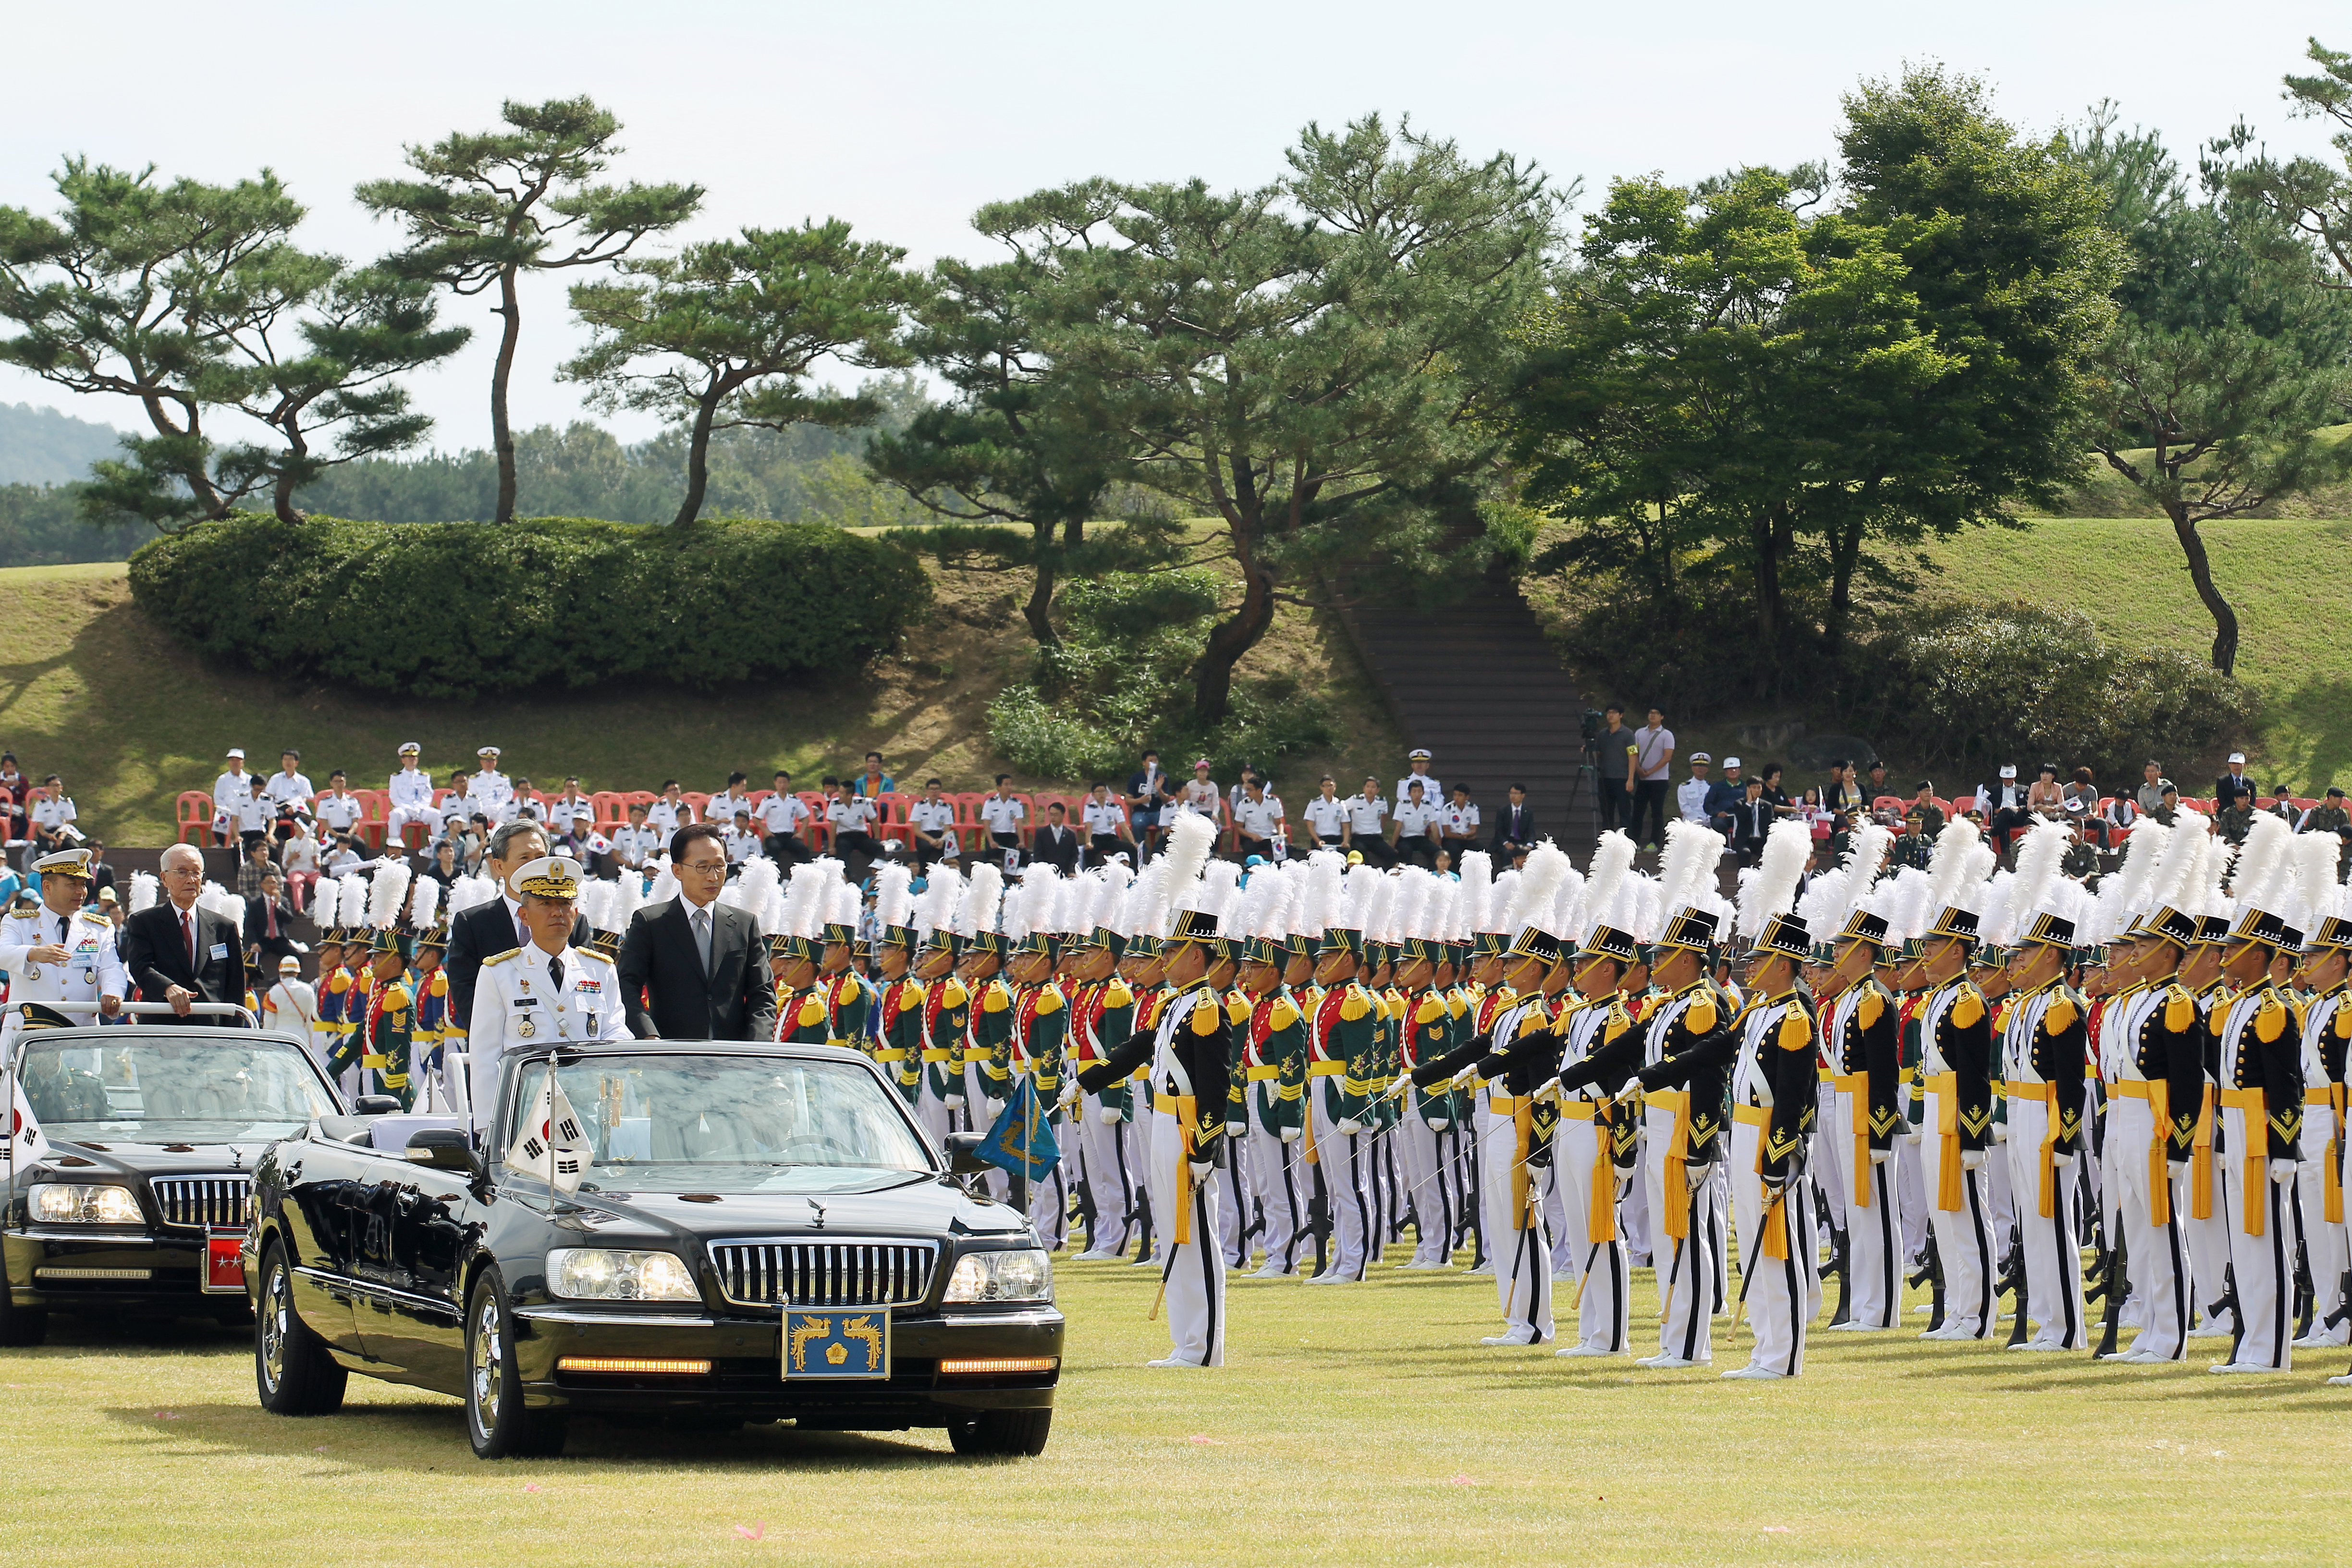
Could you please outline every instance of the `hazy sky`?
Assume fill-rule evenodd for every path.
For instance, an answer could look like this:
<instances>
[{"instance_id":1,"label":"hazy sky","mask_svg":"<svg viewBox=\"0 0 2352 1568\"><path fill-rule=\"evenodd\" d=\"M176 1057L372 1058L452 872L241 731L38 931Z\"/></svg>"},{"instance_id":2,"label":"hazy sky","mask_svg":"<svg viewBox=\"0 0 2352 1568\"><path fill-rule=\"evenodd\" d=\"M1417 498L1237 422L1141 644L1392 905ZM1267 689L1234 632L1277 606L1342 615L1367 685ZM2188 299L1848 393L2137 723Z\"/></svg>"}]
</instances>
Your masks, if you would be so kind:
<instances>
[{"instance_id":1,"label":"hazy sky","mask_svg":"<svg viewBox=\"0 0 2352 1568\"><path fill-rule=\"evenodd\" d=\"M11 90L0 102L0 203L48 206L47 175L66 153L222 182L270 164L313 209L302 240L359 258L392 247L397 235L352 206L353 183L398 170L401 145L492 123L499 100L591 93L626 121L622 176L699 180L711 193L698 234L834 215L924 259L986 250L964 225L977 204L1089 174L1257 184L1279 172L1281 149L1304 121L1401 111L1478 154L1505 147L1585 186L1587 212L1612 177L1654 171L1686 179L1745 162L1783 163L1832 153L1842 91L1914 60L1935 59L1991 78L2004 115L2037 131L2076 118L2103 96L2185 153L2243 116L2278 147L2321 149L2321 128L2288 119L2278 89L2311 36L2352 49L2352 16L2340 5L2279 0L2247 5L1994 0L1953 6L1843 3L1386 4L1047 5L896 5L509 3L37 5L10 8ZM566 420L581 411L578 389L553 384L551 368L578 344L557 283L530 292L513 396L518 424ZM477 325L476 346L414 386L446 447L487 445L487 372L495 323L478 301L455 301L450 317ZM128 426L138 410L0 370L0 401L32 401Z\"/></svg>"}]
</instances>

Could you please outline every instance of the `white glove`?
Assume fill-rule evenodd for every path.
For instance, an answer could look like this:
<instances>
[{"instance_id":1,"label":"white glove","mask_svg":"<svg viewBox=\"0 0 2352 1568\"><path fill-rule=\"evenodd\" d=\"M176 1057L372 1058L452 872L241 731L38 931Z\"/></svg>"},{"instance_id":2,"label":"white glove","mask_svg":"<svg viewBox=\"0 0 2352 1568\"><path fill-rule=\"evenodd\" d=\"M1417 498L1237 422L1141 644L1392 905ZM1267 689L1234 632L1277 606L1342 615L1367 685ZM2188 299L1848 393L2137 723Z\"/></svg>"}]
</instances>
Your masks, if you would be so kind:
<instances>
[{"instance_id":1,"label":"white glove","mask_svg":"<svg viewBox=\"0 0 2352 1568\"><path fill-rule=\"evenodd\" d=\"M1462 1071L1447 1081L1447 1088L1453 1089L1464 1089L1475 1087L1478 1072L1476 1065L1465 1068Z\"/></svg>"},{"instance_id":2,"label":"white glove","mask_svg":"<svg viewBox=\"0 0 2352 1568\"><path fill-rule=\"evenodd\" d=\"M1441 1132L1446 1131L1451 1124L1449 1119L1423 1117L1424 1122L1433 1131Z\"/></svg>"},{"instance_id":3,"label":"white glove","mask_svg":"<svg viewBox=\"0 0 2352 1568\"><path fill-rule=\"evenodd\" d=\"M1122 1119L1121 1114L1114 1106L1098 1106L1097 1111L1097 1120L1100 1124L1113 1126L1119 1124Z\"/></svg>"},{"instance_id":4,"label":"white glove","mask_svg":"<svg viewBox=\"0 0 2352 1568\"><path fill-rule=\"evenodd\" d=\"M2006 1142L2008 1138L2008 1130L2005 1123L1996 1122L1991 1126L1991 1133L1992 1141L1997 1143Z\"/></svg>"},{"instance_id":5,"label":"white glove","mask_svg":"<svg viewBox=\"0 0 2352 1568\"><path fill-rule=\"evenodd\" d=\"M1299 1142L1303 1134L1303 1127L1286 1127L1281 1130L1280 1136L1282 1142L1288 1143Z\"/></svg>"},{"instance_id":6,"label":"white glove","mask_svg":"<svg viewBox=\"0 0 2352 1568\"><path fill-rule=\"evenodd\" d=\"M1247 1123L1243 1121L1229 1121L1224 1123L1227 1138L1237 1139L1246 1136Z\"/></svg>"},{"instance_id":7,"label":"white glove","mask_svg":"<svg viewBox=\"0 0 2352 1568\"><path fill-rule=\"evenodd\" d=\"M2272 1158L2269 1163L2271 1179L2275 1183L2284 1184L2294 1181L2298 1168L2298 1162L2291 1159Z\"/></svg>"},{"instance_id":8,"label":"white glove","mask_svg":"<svg viewBox=\"0 0 2352 1568\"><path fill-rule=\"evenodd\" d=\"M2072 1153L2053 1153L2053 1171L2063 1172L2070 1170L2075 1163L2075 1155Z\"/></svg>"},{"instance_id":9,"label":"white glove","mask_svg":"<svg viewBox=\"0 0 2352 1568\"><path fill-rule=\"evenodd\" d=\"M1874 1165L1885 1164L1891 1160L1893 1153L1891 1149L1884 1150L1873 1149L1870 1152L1870 1163Z\"/></svg>"},{"instance_id":10,"label":"white glove","mask_svg":"<svg viewBox=\"0 0 2352 1568\"><path fill-rule=\"evenodd\" d=\"M1559 1077L1553 1077L1532 1091L1535 1100L1558 1102L1565 1096Z\"/></svg>"},{"instance_id":11,"label":"white glove","mask_svg":"<svg viewBox=\"0 0 2352 1568\"><path fill-rule=\"evenodd\" d=\"M1917 1145L1923 1141L1924 1128L1916 1124L1908 1124L1904 1134L1905 1141L1909 1144Z\"/></svg>"},{"instance_id":12,"label":"white glove","mask_svg":"<svg viewBox=\"0 0 2352 1568\"><path fill-rule=\"evenodd\" d=\"M1353 1119L1344 1119L1336 1123L1336 1131L1344 1136L1354 1137L1362 1131L1361 1124Z\"/></svg>"},{"instance_id":13,"label":"white glove","mask_svg":"<svg viewBox=\"0 0 2352 1568\"><path fill-rule=\"evenodd\" d=\"M964 1098L961 1094L950 1094L942 1096L941 1103L946 1107L952 1109L961 1108L965 1102ZM1061 1104L1066 1105L1069 1101L1066 1089Z\"/></svg>"},{"instance_id":14,"label":"white glove","mask_svg":"<svg viewBox=\"0 0 2352 1568\"><path fill-rule=\"evenodd\" d=\"M2186 1174L2189 1168L2189 1163L2182 1161L2168 1161L2168 1176L2176 1178Z\"/></svg>"},{"instance_id":15,"label":"white glove","mask_svg":"<svg viewBox=\"0 0 2352 1568\"><path fill-rule=\"evenodd\" d=\"M1056 1110L1066 1110L1075 1104L1081 1092L1077 1080L1074 1076L1064 1084L1056 1101ZM950 1104L960 1104L961 1100L946 1100Z\"/></svg>"},{"instance_id":16,"label":"white glove","mask_svg":"<svg viewBox=\"0 0 2352 1568\"><path fill-rule=\"evenodd\" d=\"M1712 1175L1712 1162L1687 1164L1685 1170L1685 1179L1688 1189L1694 1192L1707 1184Z\"/></svg>"},{"instance_id":17,"label":"white glove","mask_svg":"<svg viewBox=\"0 0 2352 1568\"><path fill-rule=\"evenodd\" d=\"M1961 1159L1964 1170L1976 1170L1983 1167L1986 1158L1986 1152L1982 1150L1967 1150L1962 1152Z\"/></svg>"},{"instance_id":18,"label":"white glove","mask_svg":"<svg viewBox=\"0 0 2352 1568\"><path fill-rule=\"evenodd\" d=\"M1208 1181L1218 1168L1214 1161L1206 1161L1193 1160L1189 1163L1194 1182L1199 1183Z\"/></svg>"}]
</instances>

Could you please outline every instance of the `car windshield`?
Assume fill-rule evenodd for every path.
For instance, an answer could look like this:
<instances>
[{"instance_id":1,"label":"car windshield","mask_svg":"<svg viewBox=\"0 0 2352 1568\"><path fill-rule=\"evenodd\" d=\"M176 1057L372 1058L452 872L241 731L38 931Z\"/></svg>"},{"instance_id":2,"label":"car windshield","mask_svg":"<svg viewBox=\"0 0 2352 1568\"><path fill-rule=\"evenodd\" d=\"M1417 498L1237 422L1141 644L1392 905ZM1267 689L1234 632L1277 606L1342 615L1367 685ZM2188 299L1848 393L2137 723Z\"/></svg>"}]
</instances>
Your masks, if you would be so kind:
<instances>
[{"instance_id":1,"label":"car windshield","mask_svg":"<svg viewBox=\"0 0 2352 1568\"><path fill-rule=\"evenodd\" d=\"M600 1054L567 1059L557 1072L557 1085L579 1120L593 1159L583 1187L677 1192L840 1191L866 1188L937 1170L929 1151L885 1088L860 1064L785 1057ZM520 1076L502 1150L513 1147L522 1119L537 1107L548 1069L544 1058L529 1062Z\"/></svg>"},{"instance_id":2,"label":"car windshield","mask_svg":"<svg viewBox=\"0 0 2352 1568\"><path fill-rule=\"evenodd\" d=\"M335 1114L337 1108L309 1058L295 1044L264 1037L184 1037L178 1029L123 1028L95 1043L86 1035L48 1039L37 1033L21 1037L18 1072L27 1104L50 1138L72 1142L110 1138L149 1142L227 1142L291 1137L317 1117Z\"/></svg>"}]
</instances>

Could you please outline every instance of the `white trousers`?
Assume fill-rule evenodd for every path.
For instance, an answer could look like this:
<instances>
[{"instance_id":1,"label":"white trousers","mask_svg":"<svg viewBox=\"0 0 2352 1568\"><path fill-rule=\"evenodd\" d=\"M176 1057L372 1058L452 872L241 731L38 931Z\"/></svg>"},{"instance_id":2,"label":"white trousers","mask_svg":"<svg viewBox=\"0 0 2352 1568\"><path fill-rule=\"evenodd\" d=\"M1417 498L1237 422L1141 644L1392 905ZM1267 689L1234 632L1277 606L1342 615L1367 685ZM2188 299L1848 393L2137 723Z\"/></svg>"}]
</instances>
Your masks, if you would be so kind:
<instances>
[{"instance_id":1,"label":"white trousers","mask_svg":"<svg viewBox=\"0 0 2352 1568\"><path fill-rule=\"evenodd\" d=\"M1076 1137L1078 1162L1093 1204L1094 1222L1087 1242L1089 1253L1123 1254L1133 1238L1134 1217L1139 1211L1135 1186L1139 1173L1131 1163L1129 1126L1125 1121L1105 1121L1099 1096L1083 1095L1079 1102L1080 1123Z\"/></svg>"},{"instance_id":2,"label":"white trousers","mask_svg":"<svg viewBox=\"0 0 2352 1568\"><path fill-rule=\"evenodd\" d=\"M2051 1121L2047 1103L2012 1095L2008 1102L2008 1167L2022 1245L2026 1283L2026 1313L2037 1326L2033 1342L2053 1344L2064 1350L2090 1349L2084 1318L2080 1253L2072 1194L2075 1173L2070 1170L2054 1172L2051 1215L2040 1215L2041 1149Z\"/></svg>"},{"instance_id":3,"label":"white trousers","mask_svg":"<svg viewBox=\"0 0 2352 1568\"><path fill-rule=\"evenodd\" d=\"M1653 1255L1662 1298L1661 1353L1703 1364L1711 1363L1711 1319L1721 1307L1726 1281L1726 1242L1719 1182L1712 1170L1695 1191L1678 1177L1675 1193L1665 1191L1665 1154L1672 1142L1673 1114L1644 1109L1645 1143L1641 1173L1653 1225ZM1667 1236L1664 1216L1688 1203L1688 1234L1679 1240Z\"/></svg>"},{"instance_id":4,"label":"white trousers","mask_svg":"<svg viewBox=\"0 0 2352 1568\"><path fill-rule=\"evenodd\" d=\"M1906 1268L1924 1252L1928 1226L1927 1195L1917 1162L1898 1152L1895 1160L1897 1224L1902 1245L1902 1267ZM1900 1091L1900 1104L1907 1121L1913 1097L1907 1084ZM1902 1145L1903 1131L1897 1130L1898 1151Z\"/></svg>"},{"instance_id":5,"label":"white trousers","mask_svg":"<svg viewBox=\"0 0 2352 1568\"><path fill-rule=\"evenodd\" d=\"M1549 1242L1539 1201L1521 1206L1514 1204L1517 1139L1513 1118L1487 1110L1483 1093L1477 1116L1482 1218L1494 1263L1496 1284L1507 1333L1549 1341L1554 1331ZM1528 1174L1539 1179L1540 1170Z\"/></svg>"},{"instance_id":6,"label":"white trousers","mask_svg":"<svg viewBox=\"0 0 2352 1568\"><path fill-rule=\"evenodd\" d=\"M1875 1330L1898 1326L1904 1297L1902 1276L1906 1261L1899 1231L1895 1177L1899 1169L1891 1159L1870 1165L1866 1173L1868 1205L1855 1202L1855 1141L1853 1131L1857 1109L1867 1114L1866 1099L1858 1107L1856 1095L1842 1089L1833 1096L1829 1128L1816 1142L1833 1145L1838 1160L1838 1194L1845 1207L1848 1320ZM1824 1172L1822 1185L1831 1184Z\"/></svg>"},{"instance_id":7,"label":"white trousers","mask_svg":"<svg viewBox=\"0 0 2352 1568\"><path fill-rule=\"evenodd\" d=\"M1235 1137L1235 1123L1226 1122L1226 1135L1217 1143L1216 1168L1213 1179L1217 1187L1219 1215L1218 1237L1220 1255L1227 1268L1245 1267L1250 1258L1251 1238L1244 1234L1252 1217L1252 1185L1248 1177L1244 1150L1245 1135Z\"/></svg>"},{"instance_id":8,"label":"white trousers","mask_svg":"<svg viewBox=\"0 0 2352 1568\"><path fill-rule=\"evenodd\" d=\"M1734 1122L1730 1154L1734 1212L1743 1263L1741 1288L1755 1341L1748 1364L1790 1377L1801 1373L1807 1326L1821 1309L1821 1283L1812 1243L1814 1223L1810 1183L1800 1171L1785 1190L1784 1211L1788 1257L1768 1258L1763 1247L1768 1226L1778 1230L1783 1216L1767 1220L1762 1180L1756 1169L1760 1128L1746 1122Z\"/></svg>"},{"instance_id":9,"label":"white trousers","mask_svg":"<svg viewBox=\"0 0 2352 1568\"><path fill-rule=\"evenodd\" d=\"M385 841L388 846L400 846L404 841L404 829L412 823L422 825L426 829L426 840L442 826L442 814L438 809L427 805L417 806L394 806L387 812Z\"/></svg>"},{"instance_id":10,"label":"white trousers","mask_svg":"<svg viewBox=\"0 0 2352 1568\"><path fill-rule=\"evenodd\" d=\"M1218 1197L1213 1181L1192 1183L1185 1241L1177 1242L1184 1157L1181 1127L1174 1115L1156 1110L1144 1113L1151 1126L1149 1181L1157 1224L1161 1227L1162 1276L1173 1360L1196 1366L1223 1365L1225 1281L1216 1246Z\"/></svg>"},{"instance_id":11,"label":"white trousers","mask_svg":"<svg viewBox=\"0 0 2352 1568\"><path fill-rule=\"evenodd\" d=\"M1620 1225L1610 1241L1589 1241L1594 1204L1614 1208L1618 1182L1614 1164L1596 1164L1605 1149L1605 1126L1588 1120L1563 1119L1556 1131L1555 1169L1560 1173L1566 1219L1564 1239L1574 1253L1578 1283L1578 1340L1584 1346L1618 1354L1628 1348L1630 1303L1628 1250Z\"/></svg>"},{"instance_id":12,"label":"white trousers","mask_svg":"<svg viewBox=\"0 0 2352 1568\"><path fill-rule=\"evenodd\" d=\"M988 1098L982 1087L983 1070L976 1062L964 1065L965 1083L965 1110L971 1129L985 1133L992 1126L1003 1103ZM975 1190L999 1201L1005 1201L1010 1195L1010 1175L1002 1170L992 1167L985 1173L966 1178ZM916 1112L919 1116L923 1092L919 1090Z\"/></svg>"},{"instance_id":13,"label":"white trousers","mask_svg":"<svg viewBox=\"0 0 2352 1568\"><path fill-rule=\"evenodd\" d=\"M1827 1073L1816 1084L1817 1102L1816 1131L1811 1140L1812 1173L1822 1190L1822 1213L1834 1230L1846 1231L1851 1224L1847 1212L1852 1197L1850 1123L1840 1113L1841 1101L1851 1098L1839 1094Z\"/></svg>"},{"instance_id":14,"label":"white trousers","mask_svg":"<svg viewBox=\"0 0 2352 1568\"><path fill-rule=\"evenodd\" d=\"M1413 1218L1417 1240L1412 1260L1416 1265L1440 1265L1450 1259L1453 1235L1456 1226L1455 1198L1447 1164L1447 1142L1444 1132L1432 1128L1417 1104L1408 1103L1404 1112L1405 1121L1392 1137L1400 1151L1400 1163L1405 1185L1404 1201ZM1408 1090L1408 1101L1418 1101L1419 1093Z\"/></svg>"},{"instance_id":15,"label":"white trousers","mask_svg":"<svg viewBox=\"0 0 2352 1568\"><path fill-rule=\"evenodd\" d=\"M1921 1136L1916 1145L1916 1166L1944 1281L1945 1327L1957 1327L1971 1338L1988 1338L1996 1318L1994 1296L2000 1253L1989 1190L1989 1167L2004 1158L2000 1145L1985 1151L1986 1167L1963 1170L1955 1208L1940 1208L1947 1136L1942 1131L1947 1112L1944 1095L1932 1089L1926 1091ZM1958 1142L1956 1131L1948 1141Z\"/></svg>"},{"instance_id":16,"label":"white trousers","mask_svg":"<svg viewBox=\"0 0 2352 1568\"><path fill-rule=\"evenodd\" d=\"M2211 1214L2201 1220L2192 1215L2194 1168L2177 1184L2177 1215L2189 1263L2189 1303L2194 1314L2203 1319L2204 1328L2234 1333L2237 1321L2222 1304L2226 1283L2226 1270L2230 1261L2230 1224L2222 1200L2221 1171L2227 1160L2218 1154L2213 1160Z\"/></svg>"},{"instance_id":17,"label":"white trousers","mask_svg":"<svg viewBox=\"0 0 2352 1568\"><path fill-rule=\"evenodd\" d=\"M2102 1191L2115 1230L2125 1245L2130 1302L2137 1307L2140 1328L2131 1349L2176 1361L2184 1359L2189 1298L2189 1278L2170 1175L2163 1176L2168 1205L2167 1224L2158 1226L2152 1222L2152 1181L2149 1151L2157 1131L2147 1100L2116 1096L2109 1100L2104 1146Z\"/></svg>"},{"instance_id":18,"label":"white trousers","mask_svg":"<svg viewBox=\"0 0 2352 1568\"><path fill-rule=\"evenodd\" d=\"M2231 1359L2233 1363L2283 1369L2290 1367L2294 1286L2294 1232L2288 1184L2269 1180L2267 1159L2254 1160L2251 1178L2246 1173L2245 1149L2267 1147L2267 1128L2259 1119L2249 1127L2242 1110L2224 1106L2221 1110L2227 1151L2217 1153L2215 1211L2226 1227L2230 1265L2239 1304L2238 1330ZM2252 1194L2262 1234L2253 1234L2245 1202L2251 1184L2259 1183L2263 1191Z\"/></svg>"},{"instance_id":19,"label":"white trousers","mask_svg":"<svg viewBox=\"0 0 2352 1568\"><path fill-rule=\"evenodd\" d=\"M1317 1155L1333 1222L1334 1248L1328 1266L1344 1279L1362 1279L1368 1266L1368 1245L1377 1248L1378 1194L1370 1159L1361 1148L1369 1135L1344 1136L1327 1111L1323 1080L1310 1080L1307 1086Z\"/></svg>"},{"instance_id":20,"label":"white trousers","mask_svg":"<svg viewBox=\"0 0 2352 1568\"><path fill-rule=\"evenodd\" d=\"M2328 1143L2339 1136L2334 1107L2326 1104L2306 1104L2299 1143L2306 1157L2300 1164L2297 1179L2303 1237L2307 1249L2315 1293L2312 1335L2326 1343L2344 1345L2352 1335L2352 1322L2340 1322L2331 1330L2325 1325L2327 1318L2342 1305L2344 1274L2347 1262L2347 1231L2345 1222L2325 1219L2326 1160L2334 1157Z\"/></svg>"},{"instance_id":21,"label":"white trousers","mask_svg":"<svg viewBox=\"0 0 2352 1568\"><path fill-rule=\"evenodd\" d=\"M1258 1240L1268 1262L1279 1264L1286 1272L1296 1270L1302 1239L1306 1232L1312 1182L1299 1156L1297 1140L1287 1142L1261 1125L1253 1109L1244 1162L1255 1198L1264 1215L1265 1228Z\"/></svg>"}]
</instances>

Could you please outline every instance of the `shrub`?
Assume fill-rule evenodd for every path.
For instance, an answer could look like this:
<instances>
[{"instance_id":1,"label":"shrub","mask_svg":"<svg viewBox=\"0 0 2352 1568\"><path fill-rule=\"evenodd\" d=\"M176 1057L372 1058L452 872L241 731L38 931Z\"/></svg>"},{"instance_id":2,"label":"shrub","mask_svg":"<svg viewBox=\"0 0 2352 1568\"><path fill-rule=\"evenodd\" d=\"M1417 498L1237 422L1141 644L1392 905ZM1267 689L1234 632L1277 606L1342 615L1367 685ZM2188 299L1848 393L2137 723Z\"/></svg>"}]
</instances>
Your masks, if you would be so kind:
<instances>
[{"instance_id":1,"label":"shrub","mask_svg":"<svg viewBox=\"0 0 2352 1568\"><path fill-rule=\"evenodd\" d=\"M2087 613L2026 603L1958 601L1885 613L1850 656L1843 679L1845 717L1888 749L1930 764L1977 760L2087 765L2103 777L2130 777L2147 755L2202 755L2251 725L2255 700L2248 689L2192 654L2163 647L2126 647L2105 640Z\"/></svg>"},{"instance_id":2,"label":"shrub","mask_svg":"<svg viewBox=\"0 0 2352 1568\"><path fill-rule=\"evenodd\" d=\"M713 520L681 528L541 518L502 526L469 523L391 525L314 517L295 525L267 516L242 515L148 543L131 558L130 579L136 600L152 617L196 651L275 675L320 678L419 698L465 700L481 693L649 678L697 688L851 668L888 648L929 605L929 582L914 557L891 543L816 524Z\"/></svg>"},{"instance_id":3,"label":"shrub","mask_svg":"<svg viewBox=\"0 0 2352 1568\"><path fill-rule=\"evenodd\" d=\"M1059 647L1038 649L1029 681L1004 688L988 708L991 748L1025 773L1076 782L1126 773L1147 746L1186 756L1207 755L1223 773L1246 760L1267 765L1282 755L1333 741L1337 730L1323 705L1285 676L1236 680L1227 720L1205 731L1186 721L1192 696L1186 677L1221 609L1218 584L1206 572L1111 573L1066 584L1056 598L1065 638Z\"/></svg>"}]
</instances>

